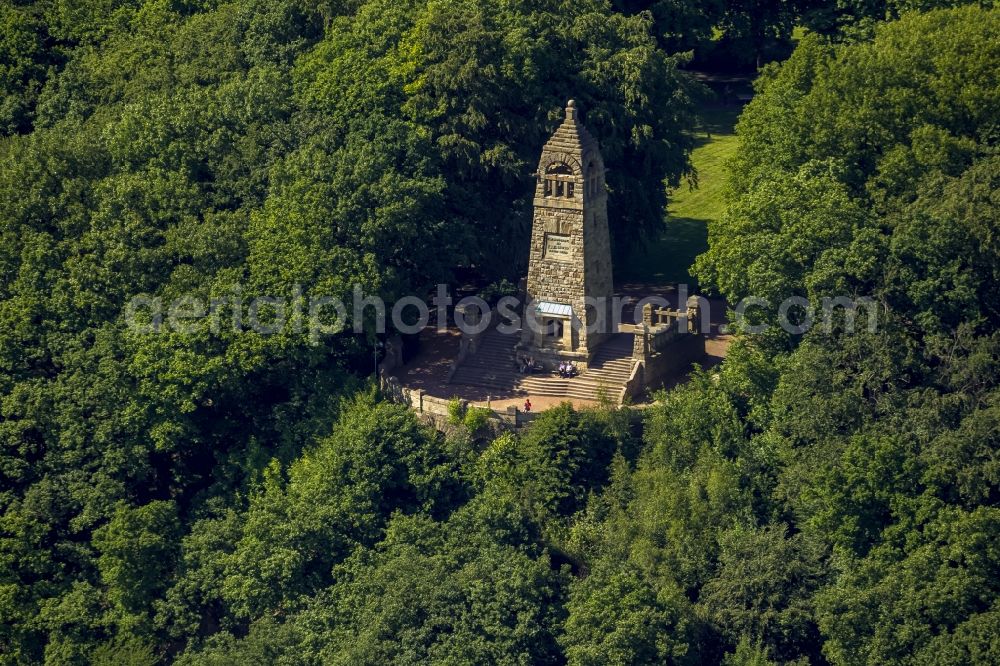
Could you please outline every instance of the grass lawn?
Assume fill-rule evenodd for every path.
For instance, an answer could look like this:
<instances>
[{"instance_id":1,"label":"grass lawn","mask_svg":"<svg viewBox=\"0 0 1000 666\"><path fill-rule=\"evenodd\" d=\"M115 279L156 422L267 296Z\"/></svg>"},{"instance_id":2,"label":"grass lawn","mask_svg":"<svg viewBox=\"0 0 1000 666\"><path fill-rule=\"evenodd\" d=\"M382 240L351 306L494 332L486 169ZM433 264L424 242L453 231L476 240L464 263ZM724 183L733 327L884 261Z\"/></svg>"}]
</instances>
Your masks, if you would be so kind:
<instances>
[{"instance_id":1,"label":"grass lawn","mask_svg":"<svg viewBox=\"0 0 1000 666\"><path fill-rule=\"evenodd\" d=\"M716 106L702 110L703 126L697 129L698 143L692 154L692 162L698 174L698 186L694 190L685 184L670 193L670 200L663 234L648 246L633 253L628 262L617 271L616 281L658 283L687 283L693 287L697 284L688 271L696 256L707 249L707 222L719 218L724 211L725 163L736 149L736 139L733 129L742 107L736 106Z\"/></svg>"}]
</instances>

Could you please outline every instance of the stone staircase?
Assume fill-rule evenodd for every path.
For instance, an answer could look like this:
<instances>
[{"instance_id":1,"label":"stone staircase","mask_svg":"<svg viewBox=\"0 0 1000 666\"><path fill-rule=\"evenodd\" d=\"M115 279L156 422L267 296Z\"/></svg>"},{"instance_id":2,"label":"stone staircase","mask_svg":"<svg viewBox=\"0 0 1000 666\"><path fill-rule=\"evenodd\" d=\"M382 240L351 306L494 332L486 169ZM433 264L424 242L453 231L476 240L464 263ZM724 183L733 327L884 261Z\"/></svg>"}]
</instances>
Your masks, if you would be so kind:
<instances>
[{"instance_id":1,"label":"stone staircase","mask_svg":"<svg viewBox=\"0 0 1000 666\"><path fill-rule=\"evenodd\" d=\"M604 396L616 404L621 390L629 378L632 368L632 352L633 342L631 334L616 334L598 348L588 370L575 377L567 379L560 377L557 372L550 375L524 375L521 380L521 388L531 395L565 397L588 400L597 400Z\"/></svg>"},{"instance_id":2,"label":"stone staircase","mask_svg":"<svg viewBox=\"0 0 1000 666\"><path fill-rule=\"evenodd\" d=\"M561 378L558 373L521 375L516 370L514 347L519 339L518 335L503 335L494 330L485 334L476 353L467 358L454 375L452 383L470 385L495 390L499 397L504 394L561 397L585 400L598 400L603 396L617 404L621 390L631 374L633 362L632 356L633 334L616 334L598 348L588 370L573 378Z\"/></svg>"},{"instance_id":3,"label":"stone staircase","mask_svg":"<svg viewBox=\"0 0 1000 666\"><path fill-rule=\"evenodd\" d=\"M522 376L517 372L514 351L514 347L520 339L519 335L505 335L493 329L483 334L476 352L472 354L459 366L450 383L470 385L495 390L499 393L518 393L518 384Z\"/></svg>"}]
</instances>

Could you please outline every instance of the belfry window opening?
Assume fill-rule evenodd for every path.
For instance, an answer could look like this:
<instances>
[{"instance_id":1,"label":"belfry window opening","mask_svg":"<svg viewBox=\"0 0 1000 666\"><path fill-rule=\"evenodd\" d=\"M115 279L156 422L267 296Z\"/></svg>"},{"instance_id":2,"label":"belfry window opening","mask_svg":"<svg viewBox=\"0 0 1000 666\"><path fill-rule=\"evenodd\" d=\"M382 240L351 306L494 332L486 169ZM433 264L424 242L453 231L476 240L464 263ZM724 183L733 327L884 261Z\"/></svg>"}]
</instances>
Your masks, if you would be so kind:
<instances>
[{"instance_id":1,"label":"belfry window opening","mask_svg":"<svg viewBox=\"0 0 1000 666\"><path fill-rule=\"evenodd\" d=\"M543 189L544 197L575 198L575 178L570 167L563 163L556 163L547 168L544 176Z\"/></svg>"}]
</instances>

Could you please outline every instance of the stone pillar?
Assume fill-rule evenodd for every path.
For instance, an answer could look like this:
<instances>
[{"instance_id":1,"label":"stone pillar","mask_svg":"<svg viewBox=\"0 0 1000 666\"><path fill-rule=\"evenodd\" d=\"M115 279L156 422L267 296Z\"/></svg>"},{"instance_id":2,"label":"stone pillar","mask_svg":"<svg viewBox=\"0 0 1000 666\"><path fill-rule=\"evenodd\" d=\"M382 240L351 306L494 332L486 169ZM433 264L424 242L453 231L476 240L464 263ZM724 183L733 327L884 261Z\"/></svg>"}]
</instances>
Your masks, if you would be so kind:
<instances>
[{"instance_id":1,"label":"stone pillar","mask_svg":"<svg viewBox=\"0 0 1000 666\"><path fill-rule=\"evenodd\" d=\"M688 333L694 334L701 332L701 317L700 300L698 296L690 296L687 300L687 315Z\"/></svg>"},{"instance_id":2,"label":"stone pillar","mask_svg":"<svg viewBox=\"0 0 1000 666\"><path fill-rule=\"evenodd\" d=\"M649 328L644 324L636 326L633 349L633 358L638 361L645 362L648 358L650 354L649 339Z\"/></svg>"},{"instance_id":3,"label":"stone pillar","mask_svg":"<svg viewBox=\"0 0 1000 666\"><path fill-rule=\"evenodd\" d=\"M466 326L471 328L475 327L479 324L482 315L481 310L477 307L466 307L462 306L455 309L456 323L461 317L461 320Z\"/></svg>"}]
</instances>

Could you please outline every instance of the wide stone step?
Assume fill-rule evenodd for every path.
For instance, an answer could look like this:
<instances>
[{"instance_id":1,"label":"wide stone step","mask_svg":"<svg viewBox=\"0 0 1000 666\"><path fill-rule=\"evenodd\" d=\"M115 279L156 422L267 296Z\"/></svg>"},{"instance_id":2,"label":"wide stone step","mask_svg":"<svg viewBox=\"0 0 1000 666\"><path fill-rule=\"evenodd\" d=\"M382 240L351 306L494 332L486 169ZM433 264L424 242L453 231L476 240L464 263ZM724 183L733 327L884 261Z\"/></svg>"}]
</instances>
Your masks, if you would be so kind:
<instances>
[{"instance_id":1,"label":"wide stone step","mask_svg":"<svg viewBox=\"0 0 1000 666\"><path fill-rule=\"evenodd\" d=\"M609 363L599 366L592 366L587 370L585 374L598 374L606 372L616 372L624 370L629 371L633 365L633 361L629 360L628 361Z\"/></svg>"},{"instance_id":2,"label":"wide stone step","mask_svg":"<svg viewBox=\"0 0 1000 666\"><path fill-rule=\"evenodd\" d=\"M596 350L595 355L603 355L626 352L630 353L634 345L634 341L630 335L627 339L617 340L606 343L602 345Z\"/></svg>"},{"instance_id":3,"label":"wide stone step","mask_svg":"<svg viewBox=\"0 0 1000 666\"><path fill-rule=\"evenodd\" d=\"M609 391L619 390L624 384L624 382L591 381L586 382L580 381L565 382L528 380L522 380L519 385L528 390L557 389L564 390L577 389L587 391L596 391L603 388Z\"/></svg>"},{"instance_id":4,"label":"wide stone step","mask_svg":"<svg viewBox=\"0 0 1000 666\"><path fill-rule=\"evenodd\" d=\"M497 390L501 392L517 392L519 387L516 381L511 379L479 377L461 377L457 375L452 382L452 384L466 385Z\"/></svg>"},{"instance_id":5,"label":"wide stone step","mask_svg":"<svg viewBox=\"0 0 1000 666\"><path fill-rule=\"evenodd\" d=\"M517 368L513 361L505 361L498 359L494 361L484 360L480 362L463 364L459 367L473 367L481 369L501 371L499 370L515 372Z\"/></svg>"},{"instance_id":6,"label":"wide stone step","mask_svg":"<svg viewBox=\"0 0 1000 666\"><path fill-rule=\"evenodd\" d=\"M505 355L513 357L514 353L513 348L508 348L480 347L473 356L484 355Z\"/></svg>"},{"instance_id":7,"label":"wide stone step","mask_svg":"<svg viewBox=\"0 0 1000 666\"><path fill-rule=\"evenodd\" d=\"M513 358L514 356L513 350L480 349L475 353L469 356L469 358L484 357L502 357Z\"/></svg>"},{"instance_id":8,"label":"wide stone step","mask_svg":"<svg viewBox=\"0 0 1000 666\"><path fill-rule=\"evenodd\" d=\"M584 400L596 402L600 401L604 396L614 402L617 402L620 392L609 390L603 393L596 391L583 391L576 389L569 389L565 390L555 389L532 389L522 392L526 395L530 396L560 398Z\"/></svg>"},{"instance_id":9,"label":"wide stone step","mask_svg":"<svg viewBox=\"0 0 1000 666\"><path fill-rule=\"evenodd\" d=\"M474 363L484 361L503 360L513 362L515 356L511 353L505 353L501 352L497 353L488 351L482 352L482 351L471 355L466 359L465 363Z\"/></svg>"},{"instance_id":10,"label":"wide stone step","mask_svg":"<svg viewBox=\"0 0 1000 666\"><path fill-rule=\"evenodd\" d=\"M586 373L583 375L579 376L582 381L619 381L624 382L630 376L630 372L626 371L619 373L606 373L596 374Z\"/></svg>"},{"instance_id":11,"label":"wide stone step","mask_svg":"<svg viewBox=\"0 0 1000 666\"><path fill-rule=\"evenodd\" d=\"M513 387L519 383L516 377L510 376L494 375L490 375L475 373L470 373L466 374L456 374L453 379L453 383L461 383L473 385L481 384L484 385L491 384Z\"/></svg>"},{"instance_id":12,"label":"wide stone step","mask_svg":"<svg viewBox=\"0 0 1000 666\"><path fill-rule=\"evenodd\" d=\"M471 374L476 375L499 376L511 377L515 378L519 375L513 368L505 366L501 367L497 366L491 366L461 365L455 374Z\"/></svg>"},{"instance_id":13,"label":"wide stone step","mask_svg":"<svg viewBox=\"0 0 1000 666\"><path fill-rule=\"evenodd\" d=\"M596 358L591 361L590 367L594 368L598 368L617 363L631 363L632 359L631 354L616 357L606 358Z\"/></svg>"}]
</instances>

